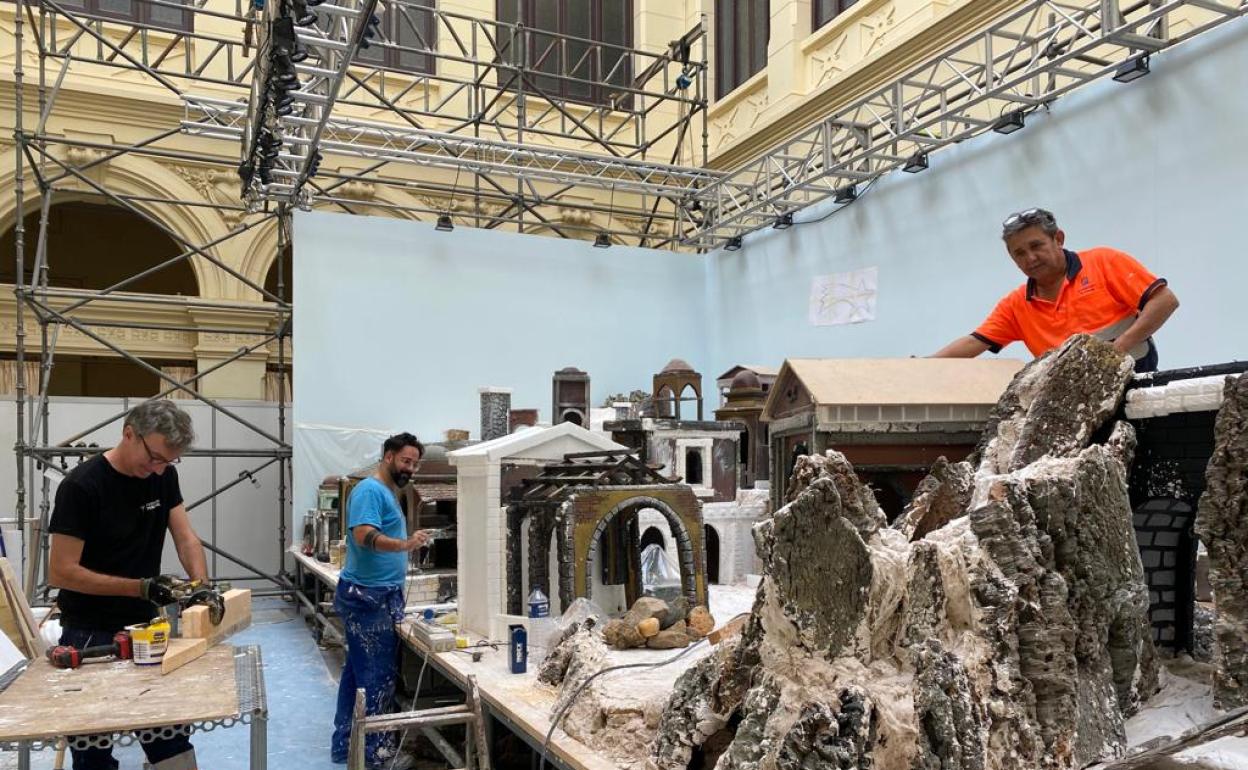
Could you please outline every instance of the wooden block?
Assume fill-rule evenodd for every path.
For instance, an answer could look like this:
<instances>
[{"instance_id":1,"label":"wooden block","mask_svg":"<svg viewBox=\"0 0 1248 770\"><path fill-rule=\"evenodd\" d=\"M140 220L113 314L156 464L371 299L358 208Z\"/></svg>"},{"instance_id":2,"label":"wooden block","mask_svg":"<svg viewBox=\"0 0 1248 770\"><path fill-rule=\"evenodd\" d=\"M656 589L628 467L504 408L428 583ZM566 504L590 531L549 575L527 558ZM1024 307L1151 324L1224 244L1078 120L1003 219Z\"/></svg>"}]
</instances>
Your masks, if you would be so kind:
<instances>
[{"instance_id":1,"label":"wooden block","mask_svg":"<svg viewBox=\"0 0 1248 770\"><path fill-rule=\"evenodd\" d=\"M6 558L0 556L0 581L8 608L7 612L11 615L21 640L11 639L33 659L40 657L44 654L46 646L39 633L38 625L35 620L29 604L19 587L14 571Z\"/></svg>"},{"instance_id":2,"label":"wooden block","mask_svg":"<svg viewBox=\"0 0 1248 770\"><path fill-rule=\"evenodd\" d=\"M169 639L168 647L161 663L161 674L165 675L198 658L206 652L209 646L207 638L199 638L189 639L183 638Z\"/></svg>"},{"instance_id":3,"label":"wooden block","mask_svg":"<svg viewBox=\"0 0 1248 770\"><path fill-rule=\"evenodd\" d=\"M216 643L226 636L250 625L251 619L251 591L247 589L234 589L224 593L225 614L220 625L214 626L209 617L209 608L202 606L191 607L182 612L180 622L180 634L183 639L198 638L207 639L210 646Z\"/></svg>"},{"instance_id":4,"label":"wooden block","mask_svg":"<svg viewBox=\"0 0 1248 770\"><path fill-rule=\"evenodd\" d=\"M729 639L738 635L749 618L748 613L734 618L718 629L713 630L707 637L709 642L716 645L725 640Z\"/></svg>"}]
</instances>

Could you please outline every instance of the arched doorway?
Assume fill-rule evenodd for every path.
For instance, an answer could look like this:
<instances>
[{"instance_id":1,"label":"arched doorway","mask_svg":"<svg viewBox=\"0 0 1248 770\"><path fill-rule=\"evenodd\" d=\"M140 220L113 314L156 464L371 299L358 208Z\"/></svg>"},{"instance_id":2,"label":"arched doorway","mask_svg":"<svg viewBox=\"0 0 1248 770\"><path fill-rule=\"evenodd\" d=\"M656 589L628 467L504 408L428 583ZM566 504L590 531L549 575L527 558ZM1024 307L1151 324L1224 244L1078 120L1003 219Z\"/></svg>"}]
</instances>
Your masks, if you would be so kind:
<instances>
[{"instance_id":1,"label":"arched doorway","mask_svg":"<svg viewBox=\"0 0 1248 770\"><path fill-rule=\"evenodd\" d=\"M184 250L163 230L130 210L98 202L78 200L55 203L49 208L46 247L49 285L54 288L101 290L141 274L181 254ZM165 383L152 373L109 351L88 355L57 352L47 388L51 396L153 396L165 387ZM135 279L117 291L192 297L201 293L190 259L183 259ZM31 283L38 242L40 213L36 207L24 217L24 282ZM194 360L165 360L149 358L145 362L180 378L194 373ZM0 253L12 255L17 241L14 227L0 235ZM17 277L12 259L0 261L0 282L12 284ZM0 353L0 365L14 366L12 353Z\"/></svg>"},{"instance_id":2,"label":"arched doorway","mask_svg":"<svg viewBox=\"0 0 1248 770\"><path fill-rule=\"evenodd\" d=\"M717 585L720 581L720 540L718 532L710 525L704 525L704 548L706 555L706 574L708 583Z\"/></svg>"},{"instance_id":3,"label":"arched doorway","mask_svg":"<svg viewBox=\"0 0 1248 770\"><path fill-rule=\"evenodd\" d=\"M640 548L643 552L649 545L657 545L662 549L666 549L666 541L664 535L657 527L651 526L644 531L640 540Z\"/></svg>"},{"instance_id":4,"label":"arched doorway","mask_svg":"<svg viewBox=\"0 0 1248 770\"><path fill-rule=\"evenodd\" d=\"M704 573L695 567L705 559L703 535L696 526L691 530L671 506L656 497L638 496L623 500L597 519L587 537L574 536L573 571L573 590L575 595L592 599L592 585L587 572L590 565L597 564L601 537L613 520L622 515L631 516L644 509L654 509L666 519L677 547L682 593L693 604L706 603ZM639 585L633 585L629 587L630 604L634 594L640 595ZM584 523L587 533L589 522ZM680 494L689 495L683 489Z\"/></svg>"}]
</instances>

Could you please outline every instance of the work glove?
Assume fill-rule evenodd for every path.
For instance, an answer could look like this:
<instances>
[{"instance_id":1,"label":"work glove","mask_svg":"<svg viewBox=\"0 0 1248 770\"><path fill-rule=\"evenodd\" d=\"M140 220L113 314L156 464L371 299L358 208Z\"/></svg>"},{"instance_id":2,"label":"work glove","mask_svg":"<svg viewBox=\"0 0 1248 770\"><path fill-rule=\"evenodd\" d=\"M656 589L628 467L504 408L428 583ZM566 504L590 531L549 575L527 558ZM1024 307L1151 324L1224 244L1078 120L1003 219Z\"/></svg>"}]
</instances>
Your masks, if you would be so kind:
<instances>
[{"instance_id":1,"label":"work glove","mask_svg":"<svg viewBox=\"0 0 1248 770\"><path fill-rule=\"evenodd\" d=\"M209 607L209 619L213 625L220 625L224 617L225 608L223 598L217 590L209 586L204 586L195 590L185 602L186 607L199 605Z\"/></svg>"},{"instance_id":2,"label":"work glove","mask_svg":"<svg viewBox=\"0 0 1248 770\"><path fill-rule=\"evenodd\" d=\"M154 577L141 579L140 587L141 597L159 606L164 606L175 602L179 599L174 592L175 588L181 581L170 575L161 575Z\"/></svg>"}]
</instances>

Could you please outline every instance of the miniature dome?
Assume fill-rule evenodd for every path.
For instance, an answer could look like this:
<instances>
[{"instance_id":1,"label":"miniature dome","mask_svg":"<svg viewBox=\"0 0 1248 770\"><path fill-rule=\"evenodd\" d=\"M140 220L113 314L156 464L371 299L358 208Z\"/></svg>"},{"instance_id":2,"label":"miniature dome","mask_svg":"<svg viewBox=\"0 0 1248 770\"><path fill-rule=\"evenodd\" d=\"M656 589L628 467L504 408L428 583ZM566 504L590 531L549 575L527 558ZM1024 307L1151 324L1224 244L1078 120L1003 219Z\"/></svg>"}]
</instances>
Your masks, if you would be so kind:
<instances>
[{"instance_id":1,"label":"miniature dome","mask_svg":"<svg viewBox=\"0 0 1248 770\"><path fill-rule=\"evenodd\" d=\"M695 371L691 365L682 359L674 358L664 367L661 373L686 372L693 372Z\"/></svg>"},{"instance_id":2,"label":"miniature dome","mask_svg":"<svg viewBox=\"0 0 1248 770\"><path fill-rule=\"evenodd\" d=\"M735 375L731 381L729 391L743 390L747 389L762 390L761 382L755 372L748 370L742 370Z\"/></svg>"}]
</instances>

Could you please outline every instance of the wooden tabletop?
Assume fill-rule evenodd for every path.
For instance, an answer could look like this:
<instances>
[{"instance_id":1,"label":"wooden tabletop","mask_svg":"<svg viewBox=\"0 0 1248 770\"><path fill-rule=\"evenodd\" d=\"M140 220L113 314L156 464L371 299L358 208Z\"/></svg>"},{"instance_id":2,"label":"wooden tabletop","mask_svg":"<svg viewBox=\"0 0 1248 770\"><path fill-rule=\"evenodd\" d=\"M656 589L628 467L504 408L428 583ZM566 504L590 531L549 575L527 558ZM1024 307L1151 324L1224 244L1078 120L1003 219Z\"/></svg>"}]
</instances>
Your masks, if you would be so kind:
<instances>
[{"instance_id":1,"label":"wooden tabletop","mask_svg":"<svg viewBox=\"0 0 1248 770\"><path fill-rule=\"evenodd\" d=\"M160 666L139 666L130 661L86 664L78 669L56 669L45 659L36 659L0 696L0 742L34 740L80 734L115 733L240 716L235 670L235 648L227 643L210 648L202 657L162 677Z\"/></svg>"},{"instance_id":2,"label":"wooden tabletop","mask_svg":"<svg viewBox=\"0 0 1248 770\"><path fill-rule=\"evenodd\" d=\"M428 654L430 664L462 686L466 686L468 675L474 675L483 700L493 712L526 733L532 743L541 746L550 728L552 712L558 694L555 688L537 682L535 667L530 664L528 673L519 675L510 673L507 647L502 645L499 649L477 648L483 653L480 662L474 662L470 654L462 652L429 653L411 632L409 622L399 625L400 636L406 644L419 655ZM617 770L617 764L559 729L553 733L548 751L548 759L553 758L572 770Z\"/></svg>"}]
</instances>

